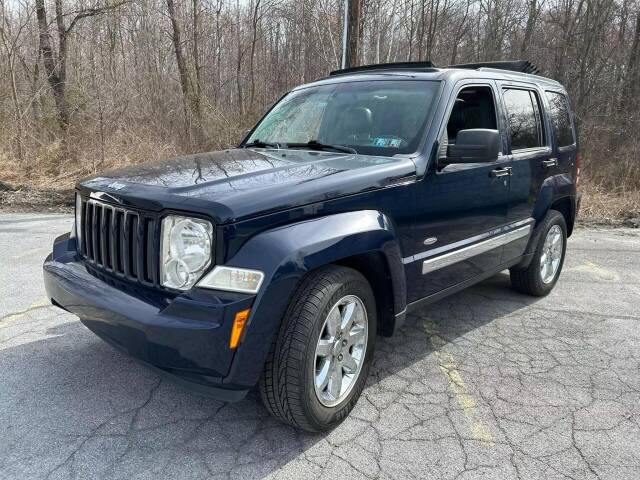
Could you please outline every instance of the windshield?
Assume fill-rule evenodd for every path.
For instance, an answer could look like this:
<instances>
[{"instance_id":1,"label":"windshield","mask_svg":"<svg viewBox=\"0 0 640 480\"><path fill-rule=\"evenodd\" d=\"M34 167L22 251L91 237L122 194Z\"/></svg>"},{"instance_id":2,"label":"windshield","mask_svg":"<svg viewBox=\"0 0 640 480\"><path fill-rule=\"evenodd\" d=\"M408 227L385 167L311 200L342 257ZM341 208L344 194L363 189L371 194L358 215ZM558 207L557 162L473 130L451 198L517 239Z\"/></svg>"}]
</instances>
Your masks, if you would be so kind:
<instances>
[{"instance_id":1,"label":"windshield","mask_svg":"<svg viewBox=\"0 0 640 480\"><path fill-rule=\"evenodd\" d=\"M439 82L430 81L394 80L353 82L316 86L293 91L284 97L266 116L255 129L245 143L257 142L276 143L282 145L315 141L324 144L346 146L364 154L389 156L401 153L412 153L416 151L424 130L430 109L436 98Z\"/></svg>"}]
</instances>

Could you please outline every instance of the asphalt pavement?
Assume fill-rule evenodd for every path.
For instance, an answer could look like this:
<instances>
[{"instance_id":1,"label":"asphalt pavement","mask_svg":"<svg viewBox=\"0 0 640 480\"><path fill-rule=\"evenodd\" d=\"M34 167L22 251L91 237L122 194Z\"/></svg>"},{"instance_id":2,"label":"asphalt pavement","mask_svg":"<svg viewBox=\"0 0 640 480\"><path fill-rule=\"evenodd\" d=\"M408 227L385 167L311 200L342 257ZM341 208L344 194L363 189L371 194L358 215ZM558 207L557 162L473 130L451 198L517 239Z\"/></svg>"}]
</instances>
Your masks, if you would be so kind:
<instances>
[{"instance_id":1,"label":"asphalt pavement","mask_svg":"<svg viewBox=\"0 0 640 480\"><path fill-rule=\"evenodd\" d=\"M549 479L640 479L640 230L578 230L569 242L566 266L556 289L547 298L535 299L512 292L505 273L411 315L398 336L379 340L369 383L351 416L331 433L313 435L296 431L269 417L255 393L238 404L224 404L187 392L151 372L99 340L73 316L46 303L40 267L55 237L70 229L72 218L66 215L0 214L0 479L43 478L175 479L222 478L302 478Z\"/></svg>"}]
</instances>

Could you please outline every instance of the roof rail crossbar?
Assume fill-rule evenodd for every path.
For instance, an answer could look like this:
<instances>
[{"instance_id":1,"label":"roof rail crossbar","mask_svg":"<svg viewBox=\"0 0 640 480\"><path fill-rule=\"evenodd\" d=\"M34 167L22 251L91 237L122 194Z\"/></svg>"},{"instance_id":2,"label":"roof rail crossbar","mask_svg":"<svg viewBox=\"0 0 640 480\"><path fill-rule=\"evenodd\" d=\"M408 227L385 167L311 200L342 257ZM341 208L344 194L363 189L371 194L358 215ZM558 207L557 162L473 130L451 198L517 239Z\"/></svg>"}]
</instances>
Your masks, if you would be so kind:
<instances>
[{"instance_id":1,"label":"roof rail crossbar","mask_svg":"<svg viewBox=\"0 0 640 480\"><path fill-rule=\"evenodd\" d=\"M526 60L517 60L513 61L498 61L484 62L449 65L449 68L461 68L470 69L489 68L512 71L529 74L539 75L539 70L534 64Z\"/></svg>"},{"instance_id":2,"label":"roof rail crossbar","mask_svg":"<svg viewBox=\"0 0 640 480\"><path fill-rule=\"evenodd\" d=\"M359 66L343 69L332 71L330 72L330 76L340 75L360 72L386 70L426 70L435 68L434 64L430 61L423 61L419 62L403 62L387 63L367 65Z\"/></svg>"}]
</instances>

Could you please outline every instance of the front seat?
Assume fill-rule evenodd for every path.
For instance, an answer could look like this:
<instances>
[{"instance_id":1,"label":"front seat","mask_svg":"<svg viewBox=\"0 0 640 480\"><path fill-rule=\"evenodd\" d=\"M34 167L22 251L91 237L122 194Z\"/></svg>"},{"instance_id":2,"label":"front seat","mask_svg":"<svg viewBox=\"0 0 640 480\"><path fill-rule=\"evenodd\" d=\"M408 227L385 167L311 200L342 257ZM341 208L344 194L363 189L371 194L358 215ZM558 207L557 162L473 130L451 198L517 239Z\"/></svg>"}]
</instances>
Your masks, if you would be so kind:
<instances>
[{"instance_id":1,"label":"front seat","mask_svg":"<svg viewBox=\"0 0 640 480\"><path fill-rule=\"evenodd\" d=\"M463 99L457 98L452 109L447 126L448 144L455 144L457 135L459 131L465 129L467 123L466 112L467 108L466 103Z\"/></svg>"},{"instance_id":2,"label":"front seat","mask_svg":"<svg viewBox=\"0 0 640 480\"><path fill-rule=\"evenodd\" d=\"M373 116L371 110L365 107L355 107L346 111L343 115L340 122L338 131L341 139L341 143L351 144L355 142L369 139L372 130L373 122Z\"/></svg>"}]
</instances>

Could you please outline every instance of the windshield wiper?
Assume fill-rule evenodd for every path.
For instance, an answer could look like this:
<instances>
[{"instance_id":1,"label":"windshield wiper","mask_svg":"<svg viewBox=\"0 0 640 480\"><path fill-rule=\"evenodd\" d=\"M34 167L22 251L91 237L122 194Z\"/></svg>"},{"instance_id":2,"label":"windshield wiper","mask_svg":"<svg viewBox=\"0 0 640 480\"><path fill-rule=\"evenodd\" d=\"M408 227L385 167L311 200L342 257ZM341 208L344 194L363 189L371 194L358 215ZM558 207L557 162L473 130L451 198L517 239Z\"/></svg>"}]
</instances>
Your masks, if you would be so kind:
<instances>
[{"instance_id":1,"label":"windshield wiper","mask_svg":"<svg viewBox=\"0 0 640 480\"><path fill-rule=\"evenodd\" d=\"M279 143L275 142L265 142L258 139L256 139L252 141L252 142L241 145L242 148L248 148L252 147L263 148L273 148L280 149L281 147Z\"/></svg>"},{"instance_id":2,"label":"windshield wiper","mask_svg":"<svg viewBox=\"0 0 640 480\"><path fill-rule=\"evenodd\" d=\"M326 144L319 142L316 140L312 140L305 143L289 143L285 144L285 148L308 148L312 150L329 151L336 151L340 152L347 153L357 154L357 151L353 148L347 146Z\"/></svg>"}]
</instances>

